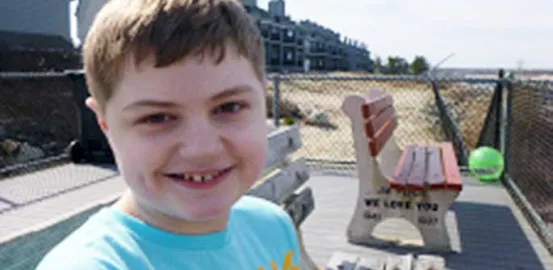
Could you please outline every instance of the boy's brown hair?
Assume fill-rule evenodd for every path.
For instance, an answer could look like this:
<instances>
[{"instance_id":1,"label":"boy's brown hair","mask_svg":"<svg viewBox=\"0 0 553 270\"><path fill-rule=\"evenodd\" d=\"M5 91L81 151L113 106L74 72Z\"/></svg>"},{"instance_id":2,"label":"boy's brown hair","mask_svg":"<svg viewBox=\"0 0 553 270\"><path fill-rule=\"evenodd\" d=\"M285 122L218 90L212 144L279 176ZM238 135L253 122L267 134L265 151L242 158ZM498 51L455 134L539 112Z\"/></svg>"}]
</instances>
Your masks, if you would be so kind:
<instances>
[{"instance_id":1,"label":"boy's brown hair","mask_svg":"<svg viewBox=\"0 0 553 270\"><path fill-rule=\"evenodd\" d=\"M243 56L249 60L258 78L263 82L265 75L265 64L263 42L257 27L238 0L109 0L100 11L91 26L83 45L83 60L89 91L97 101L102 111L105 111L105 104L110 98L127 63L132 63L138 66L147 58L153 56L155 67L164 67L191 56L203 56L207 53L215 56L218 63L224 59L226 46L231 45Z\"/></svg>"}]
</instances>

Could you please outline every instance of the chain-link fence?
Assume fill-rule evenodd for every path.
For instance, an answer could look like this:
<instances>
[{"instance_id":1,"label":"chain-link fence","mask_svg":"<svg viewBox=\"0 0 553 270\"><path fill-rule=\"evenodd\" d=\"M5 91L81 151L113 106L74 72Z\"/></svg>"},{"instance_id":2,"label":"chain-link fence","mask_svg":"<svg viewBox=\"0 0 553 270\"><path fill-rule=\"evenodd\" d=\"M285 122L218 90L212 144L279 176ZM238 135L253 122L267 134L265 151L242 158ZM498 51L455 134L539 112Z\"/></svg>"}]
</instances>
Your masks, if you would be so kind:
<instances>
[{"instance_id":1,"label":"chain-link fence","mask_svg":"<svg viewBox=\"0 0 553 270\"><path fill-rule=\"evenodd\" d=\"M398 118L398 127L394 134L400 147L410 144L424 144L442 141L454 141L460 165L466 164L467 153L477 145L485 118L498 80L490 79L473 79L451 78L432 80L425 78L409 76L387 76L339 75L272 75L268 96L276 96L280 103L268 102L269 112L277 111L281 119L290 117L302 123L300 129L304 145L301 153L312 161L342 164L355 164L355 154L349 118L340 109L345 96L357 94L364 96L374 89L379 89L393 96ZM278 104L278 109L274 110L274 104Z\"/></svg>"},{"instance_id":2,"label":"chain-link fence","mask_svg":"<svg viewBox=\"0 0 553 270\"><path fill-rule=\"evenodd\" d=\"M509 172L513 179L532 203L543 218L549 222L553 223L553 201L551 197L553 193L553 90L553 82L526 82L520 81L513 84L512 116L509 149L509 160L512 165Z\"/></svg>"},{"instance_id":3,"label":"chain-link fence","mask_svg":"<svg viewBox=\"0 0 553 270\"><path fill-rule=\"evenodd\" d=\"M0 73L0 179L4 177L31 169L35 169L45 166L51 166L60 160L64 159L64 150L77 135L77 110L73 98L74 84L70 78L62 73Z\"/></svg>"},{"instance_id":4,"label":"chain-link fence","mask_svg":"<svg viewBox=\"0 0 553 270\"><path fill-rule=\"evenodd\" d=\"M519 204L524 207L529 218L549 249L553 252L553 235L551 229L553 225L553 200L551 196L553 192L553 155L553 81L522 81L508 82L507 89L510 94L507 105L506 115L508 123L506 133L506 145L509 180L514 183L513 187L520 195Z\"/></svg>"},{"instance_id":5,"label":"chain-link fence","mask_svg":"<svg viewBox=\"0 0 553 270\"><path fill-rule=\"evenodd\" d=\"M553 224L553 201L549 195L553 193L553 170L549 166L553 161L550 153L553 149L553 82L517 81L500 77L496 79L443 78L439 79L409 76L369 76L361 74L335 74L271 75L267 98L268 118L278 118L281 125L289 121L300 122L300 131L304 145L299 154L308 158L311 162L350 166L355 164L355 157L350 120L340 109L346 96L353 94L365 95L375 88L393 95L398 118L398 127L394 133L400 146L450 141L454 143L460 165L466 165L468 153L478 146L487 145L503 150L506 155L507 170L506 184L548 246L553 248L553 242L548 224ZM103 150L105 146L97 127L86 130L80 123L92 123L94 119L90 112L76 105L82 104L85 91L82 74L73 76L63 73L0 73L0 179L32 169L38 169L68 161L67 147L74 139L86 137L92 148ZM40 185L32 188L40 189Z\"/></svg>"}]
</instances>

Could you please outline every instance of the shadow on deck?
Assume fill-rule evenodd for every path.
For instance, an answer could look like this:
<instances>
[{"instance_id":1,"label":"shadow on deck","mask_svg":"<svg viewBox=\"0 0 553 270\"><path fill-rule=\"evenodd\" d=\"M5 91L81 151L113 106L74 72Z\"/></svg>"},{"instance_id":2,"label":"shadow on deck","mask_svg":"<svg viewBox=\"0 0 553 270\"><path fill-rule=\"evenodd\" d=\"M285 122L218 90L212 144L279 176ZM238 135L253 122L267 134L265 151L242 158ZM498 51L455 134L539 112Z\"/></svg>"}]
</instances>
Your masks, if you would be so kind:
<instances>
[{"instance_id":1,"label":"shadow on deck","mask_svg":"<svg viewBox=\"0 0 553 270\"><path fill-rule=\"evenodd\" d=\"M345 233L347 226L354 209L358 181L354 172L324 170L314 168L309 184L313 189L316 201L316 209L302 226L303 235L307 250L319 266L324 267L334 252L339 252L356 255L362 258L380 259L384 260L391 255L403 255L410 254L435 256L444 260L446 269L466 269L470 270L489 269L530 269L534 270L553 269L553 260L510 197L505 189L499 184L481 184L468 176L464 176L464 190L451 208L447 216L448 228L454 252L446 254L428 253L414 246L405 246L371 247L348 244ZM422 243L420 235L413 226L402 220L391 219L380 224L374 232L380 236L399 238L412 242Z\"/></svg>"}]
</instances>

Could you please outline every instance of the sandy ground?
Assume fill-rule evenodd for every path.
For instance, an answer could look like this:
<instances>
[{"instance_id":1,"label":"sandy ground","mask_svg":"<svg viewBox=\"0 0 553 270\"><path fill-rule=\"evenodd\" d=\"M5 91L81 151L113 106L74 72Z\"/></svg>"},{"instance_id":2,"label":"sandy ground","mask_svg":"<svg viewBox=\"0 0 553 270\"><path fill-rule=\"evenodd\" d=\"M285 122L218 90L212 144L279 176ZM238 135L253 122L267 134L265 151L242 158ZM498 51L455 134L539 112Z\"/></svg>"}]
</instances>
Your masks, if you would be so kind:
<instances>
[{"instance_id":1,"label":"sandy ground","mask_svg":"<svg viewBox=\"0 0 553 270\"><path fill-rule=\"evenodd\" d=\"M349 118L342 112L340 108L345 97L352 94L366 95L371 89L378 88L393 95L398 116L399 124L395 134L401 148L407 144L422 144L445 141L434 96L429 84L410 82L379 82L346 80L338 81L317 81L296 79L292 81L284 81L280 83L281 98L296 104L304 111L314 108L326 112L336 128L327 128L302 124L300 129L304 146L299 154L312 158L346 161L355 161L355 155ZM479 89L472 89L469 85L460 84L444 85L444 99L453 104L451 108L470 150L477 143L481 128L487 112L492 92Z\"/></svg>"}]
</instances>

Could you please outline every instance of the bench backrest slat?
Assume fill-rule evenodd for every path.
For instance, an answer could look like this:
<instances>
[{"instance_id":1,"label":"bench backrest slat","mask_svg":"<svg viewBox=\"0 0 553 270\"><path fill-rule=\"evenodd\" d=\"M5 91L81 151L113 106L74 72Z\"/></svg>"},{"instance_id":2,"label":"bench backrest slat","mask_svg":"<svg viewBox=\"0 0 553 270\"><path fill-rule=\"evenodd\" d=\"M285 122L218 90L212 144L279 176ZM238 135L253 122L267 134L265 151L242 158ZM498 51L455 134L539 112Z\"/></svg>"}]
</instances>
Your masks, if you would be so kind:
<instances>
[{"instance_id":1,"label":"bench backrest slat","mask_svg":"<svg viewBox=\"0 0 553 270\"><path fill-rule=\"evenodd\" d=\"M279 128L271 132L268 136L268 151L266 155L266 162L264 170L264 173L271 171L274 167L283 162L287 159L289 155L294 153L302 146L302 142L298 125L291 125L293 126L283 127Z\"/></svg>"},{"instance_id":2,"label":"bench backrest slat","mask_svg":"<svg viewBox=\"0 0 553 270\"><path fill-rule=\"evenodd\" d=\"M307 164L304 158L296 158L298 159L291 160L289 164L276 168L272 173L267 175L256 182L246 194L266 199L272 202L280 205L288 198L310 178Z\"/></svg>"},{"instance_id":3,"label":"bench backrest slat","mask_svg":"<svg viewBox=\"0 0 553 270\"><path fill-rule=\"evenodd\" d=\"M372 156L377 156L383 148L387 141L392 137L393 133L397 126L397 119L392 119L387 121L385 125L377 132L373 138L369 138L369 148Z\"/></svg>"},{"instance_id":4,"label":"bench backrest slat","mask_svg":"<svg viewBox=\"0 0 553 270\"><path fill-rule=\"evenodd\" d=\"M362 110L363 116L366 120L367 119L373 115L375 115L382 111L385 108L393 105L393 99L391 95L378 91L378 96L370 96L366 103L362 106Z\"/></svg>"},{"instance_id":5,"label":"bench backrest slat","mask_svg":"<svg viewBox=\"0 0 553 270\"><path fill-rule=\"evenodd\" d=\"M378 114L373 116L366 120L366 135L370 138L374 138L376 133L390 120L396 118L396 114L395 109L391 104L390 106L386 107Z\"/></svg>"},{"instance_id":6,"label":"bench backrest slat","mask_svg":"<svg viewBox=\"0 0 553 270\"><path fill-rule=\"evenodd\" d=\"M372 90L365 99L365 101L362 105L361 110L364 123L365 134L369 140L369 148L372 156L377 156L380 152L386 143L392 136L397 126L397 119L394 106L394 101L392 96L380 90Z\"/></svg>"},{"instance_id":7,"label":"bench backrest slat","mask_svg":"<svg viewBox=\"0 0 553 270\"><path fill-rule=\"evenodd\" d=\"M462 191L462 180L459 168L457 162L456 157L452 143L441 143L442 155L442 165L444 169L444 175L446 179L446 189L458 191Z\"/></svg>"}]
</instances>

